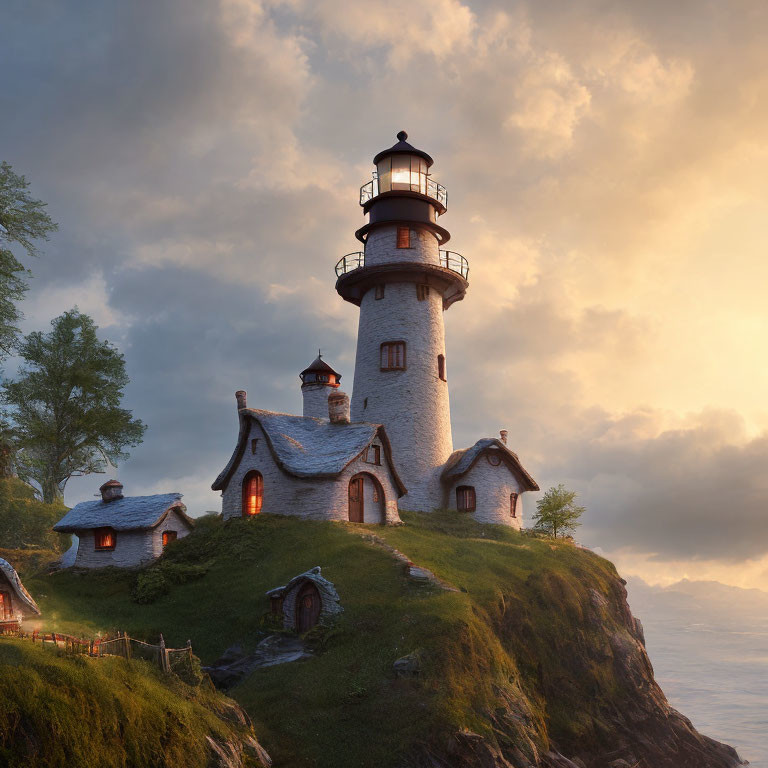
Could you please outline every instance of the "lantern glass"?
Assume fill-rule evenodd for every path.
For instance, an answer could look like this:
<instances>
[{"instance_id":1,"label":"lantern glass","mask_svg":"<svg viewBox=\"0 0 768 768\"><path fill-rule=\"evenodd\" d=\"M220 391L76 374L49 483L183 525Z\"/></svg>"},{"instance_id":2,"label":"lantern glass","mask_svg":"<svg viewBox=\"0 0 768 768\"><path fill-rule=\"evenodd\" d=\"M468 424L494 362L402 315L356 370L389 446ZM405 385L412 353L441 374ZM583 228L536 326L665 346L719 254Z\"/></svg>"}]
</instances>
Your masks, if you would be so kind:
<instances>
[{"instance_id":1,"label":"lantern glass","mask_svg":"<svg viewBox=\"0 0 768 768\"><path fill-rule=\"evenodd\" d=\"M378 193L394 191L410 191L427 194L427 165L425 160L417 156L404 154L398 154L383 158L377 165L378 187Z\"/></svg>"}]
</instances>

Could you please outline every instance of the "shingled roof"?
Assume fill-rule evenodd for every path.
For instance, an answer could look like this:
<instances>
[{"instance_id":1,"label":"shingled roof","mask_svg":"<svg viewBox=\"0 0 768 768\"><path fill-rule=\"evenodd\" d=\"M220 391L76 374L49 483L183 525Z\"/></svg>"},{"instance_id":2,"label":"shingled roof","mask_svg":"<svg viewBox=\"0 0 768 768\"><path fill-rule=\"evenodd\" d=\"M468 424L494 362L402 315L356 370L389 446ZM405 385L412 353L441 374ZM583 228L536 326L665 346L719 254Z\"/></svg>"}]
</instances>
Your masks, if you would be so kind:
<instances>
[{"instance_id":1,"label":"shingled roof","mask_svg":"<svg viewBox=\"0 0 768 768\"><path fill-rule=\"evenodd\" d=\"M15 569L5 560L0 557L0 572L8 581L17 597L32 614L40 615L41 611L34 600L23 585Z\"/></svg>"},{"instance_id":2,"label":"shingled roof","mask_svg":"<svg viewBox=\"0 0 768 768\"><path fill-rule=\"evenodd\" d=\"M366 422L334 423L327 420L279 413L255 409L241 409L239 413L241 421L237 447L227 465L212 485L212 490L223 490L238 464L243 453L251 419L256 421L265 433L270 449L278 465L287 473L300 478L311 478L336 477L371 444L377 436L381 439L396 486L402 496L406 490L393 465L389 440L383 426Z\"/></svg>"},{"instance_id":3,"label":"shingled roof","mask_svg":"<svg viewBox=\"0 0 768 768\"><path fill-rule=\"evenodd\" d=\"M170 493L145 496L123 497L106 502L101 499L79 503L68 512L54 527L55 532L74 533L78 531L104 527L110 527L117 531L139 530L150 529L159 524L172 507L192 526L193 522L186 514L186 507L181 501L182 493Z\"/></svg>"},{"instance_id":4,"label":"shingled roof","mask_svg":"<svg viewBox=\"0 0 768 768\"><path fill-rule=\"evenodd\" d=\"M450 456L441 475L442 482L452 482L468 472L483 452L489 449L499 449L502 458L518 478L526 490L533 491L540 490L539 486L522 465L517 455L508 448L501 440L494 438L485 438L477 441L471 448L456 451Z\"/></svg>"}]
</instances>

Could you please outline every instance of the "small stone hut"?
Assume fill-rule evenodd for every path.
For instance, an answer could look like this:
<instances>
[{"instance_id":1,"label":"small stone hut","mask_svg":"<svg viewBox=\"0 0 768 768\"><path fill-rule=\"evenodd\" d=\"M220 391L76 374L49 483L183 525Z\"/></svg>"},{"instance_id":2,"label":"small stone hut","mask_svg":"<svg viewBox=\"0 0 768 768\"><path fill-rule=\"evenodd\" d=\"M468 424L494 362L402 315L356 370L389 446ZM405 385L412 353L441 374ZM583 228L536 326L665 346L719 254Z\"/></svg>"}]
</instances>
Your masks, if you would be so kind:
<instances>
[{"instance_id":1,"label":"small stone hut","mask_svg":"<svg viewBox=\"0 0 768 768\"><path fill-rule=\"evenodd\" d=\"M296 631L301 634L318 624L329 624L343 611L338 594L333 584L322 576L321 568L317 566L293 578L284 586L273 589L266 593L269 598L272 613L282 616L284 628Z\"/></svg>"},{"instance_id":2,"label":"small stone hut","mask_svg":"<svg viewBox=\"0 0 768 768\"><path fill-rule=\"evenodd\" d=\"M36 603L22 583L16 571L9 562L0 557L0 635L5 631L14 631L18 629L24 619L40 615L40 610Z\"/></svg>"},{"instance_id":3,"label":"small stone hut","mask_svg":"<svg viewBox=\"0 0 768 768\"><path fill-rule=\"evenodd\" d=\"M123 485L113 479L100 487L102 499L78 503L54 527L54 531L77 534L79 541L74 566L79 568L120 567L136 567L158 558L168 544L187 535L192 530L193 521L186 513L186 506L181 502L182 494L173 493L131 497L123 497Z\"/></svg>"},{"instance_id":4,"label":"small stone hut","mask_svg":"<svg viewBox=\"0 0 768 768\"><path fill-rule=\"evenodd\" d=\"M539 486L522 465L517 455L506 446L506 431L502 431L501 439L485 438L478 441L470 448L454 452L446 463L441 478L445 492L444 507L468 513L479 522L509 525L520 530L522 517L522 493L529 491L539 491Z\"/></svg>"}]
</instances>

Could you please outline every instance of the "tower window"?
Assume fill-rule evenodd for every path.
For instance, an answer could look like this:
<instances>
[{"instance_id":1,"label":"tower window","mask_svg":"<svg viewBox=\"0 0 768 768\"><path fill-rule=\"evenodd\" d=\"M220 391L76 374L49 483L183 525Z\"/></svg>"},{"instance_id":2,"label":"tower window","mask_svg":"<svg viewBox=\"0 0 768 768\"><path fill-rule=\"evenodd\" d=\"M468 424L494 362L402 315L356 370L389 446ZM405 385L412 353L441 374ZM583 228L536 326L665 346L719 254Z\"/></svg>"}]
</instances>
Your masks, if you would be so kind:
<instances>
[{"instance_id":1,"label":"tower window","mask_svg":"<svg viewBox=\"0 0 768 768\"><path fill-rule=\"evenodd\" d=\"M375 299L380 300L384 298L385 292L385 284L382 283L375 286Z\"/></svg>"},{"instance_id":2,"label":"tower window","mask_svg":"<svg viewBox=\"0 0 768 768\"><path fill-rule=\"evenodd\" d=\"M242 517L250 517L260 513L263 505L263 476L257 471L251 471L244 477L242 488Z\"/></svg>"},{"instance_id":3,"label":"tower window","mask_svg":"<svg viewBox=\"0 0 768 768\"><path fill-rule=\"evenodd\" d=\"M429 285L417 284L416 289L417 287L417 296L418 300L422 301L426 299L429 295L430 290Z\"/></svg>"},{"instance_id":4,"label":"tower window","mask_svg":"<svg viewBox=\"0 0 768 768\"><path fill-rule=\"evenodd\" d=\"M398 226L397 231L397 249L407 248L411 248L410 239L410 228L405 226Z\"/></svg>"},{"instance_id":5,"label":"tower window","mask_svg":"<svg viewBox=\"0 0 768 768\"><path fill-rule=\"evenodd\" d=\"M116 545L116 535L114 529L107 527L94 529L94 544L96 550L114 550Z\"/></svg>"},{"instance_id":6,"label":"tower window","mask_svg":"<svg viewBox=\"0 0 768 768\"><path fill-rule=\"evenodd\" d=\"M370 445L366 450L364 454L364 461L369 464L380 465L381 463L381 450L380 446L376 445Z\"/></svg>"},{"instance_id":7,"label":"tower window","mask_svg":"<svg viewBox=\"0 0 768 768\"><path fill-rule=\"evenodd\" d=\"M512 518L516 517L516 507L517 505L518 493L510 493L510 513Z\"/></svg>"},{"instance_id":8,"label":"tower window","mask_svg":"<svg viewBox=\"0 0 768 768\"><path fill-rule=\"evenodd\" d=\"M446 381L445 355L441 354L437 356L438 368L438 375L441 380Z\"/></svg>"},{"instance_id":9,"label":"tower window","mask_svg":"<svg viewBox=\"0 0 768 768\"><path fill-rule=\"evenodd\" d=\"M471 486L460 486L456 488L457 508L460 511L464 511L471 512L476 510L476 501L475 488Z\"/></svg>"},{"instance_id":10,"label":"tower window","mask_svg":"<svg viewBox=\"0 0 768 768\"><path fill-rule=\"evenodd\" d=\"M380 351L380 367L382 371L393 370L405 370L406 366L406 343L403 341L387 342L381 344Z\"/></svg>"}]
</instances>

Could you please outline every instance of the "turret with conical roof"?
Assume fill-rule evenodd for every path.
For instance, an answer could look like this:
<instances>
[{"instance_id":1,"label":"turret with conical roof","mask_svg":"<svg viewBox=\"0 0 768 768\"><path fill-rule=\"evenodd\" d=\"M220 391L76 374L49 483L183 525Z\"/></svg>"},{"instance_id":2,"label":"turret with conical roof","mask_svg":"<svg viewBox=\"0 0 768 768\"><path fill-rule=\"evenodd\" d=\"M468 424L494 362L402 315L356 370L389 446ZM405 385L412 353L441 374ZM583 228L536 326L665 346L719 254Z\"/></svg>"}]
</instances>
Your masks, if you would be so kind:
<instances>
[{"instance_id":1,"label":"turret with conical roof","mask_svg":"<svg viewBox=\"0 0 768 768\"><path fill-rule=\"evenodd\" d=\"M322 359L322 355L318 352L317 358L299 374L302 382L301 388L303 399L303 415L318 418L329 419L328 407L328 398L331 392L338 388L340 384L341 375Z\"/></svg>"}]
</instances>

